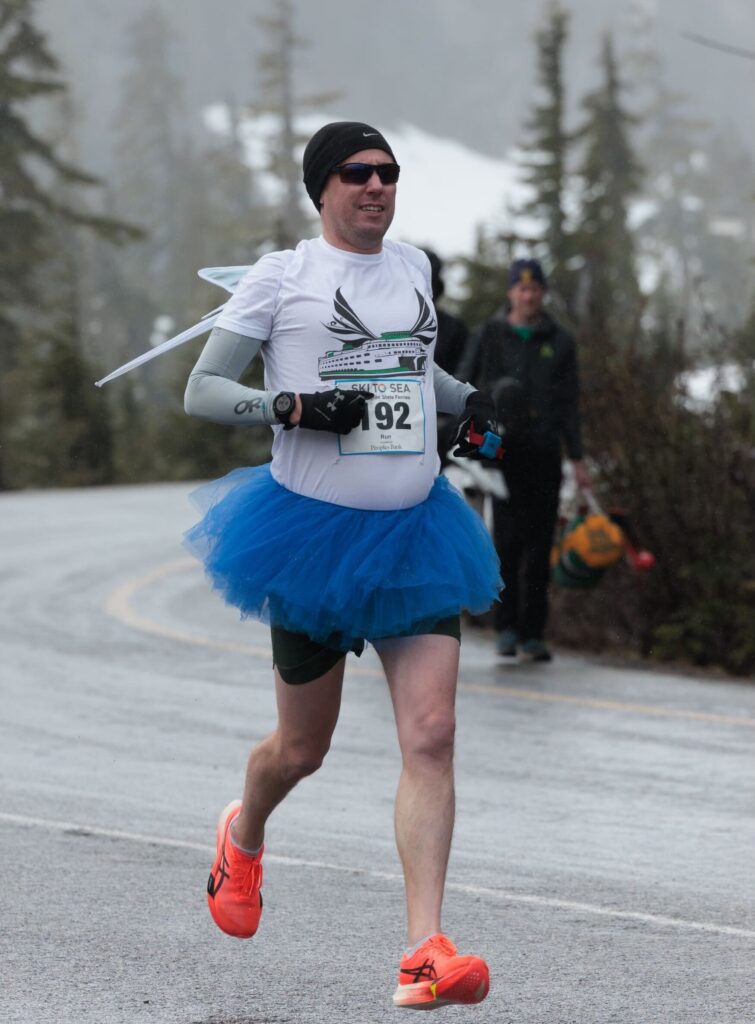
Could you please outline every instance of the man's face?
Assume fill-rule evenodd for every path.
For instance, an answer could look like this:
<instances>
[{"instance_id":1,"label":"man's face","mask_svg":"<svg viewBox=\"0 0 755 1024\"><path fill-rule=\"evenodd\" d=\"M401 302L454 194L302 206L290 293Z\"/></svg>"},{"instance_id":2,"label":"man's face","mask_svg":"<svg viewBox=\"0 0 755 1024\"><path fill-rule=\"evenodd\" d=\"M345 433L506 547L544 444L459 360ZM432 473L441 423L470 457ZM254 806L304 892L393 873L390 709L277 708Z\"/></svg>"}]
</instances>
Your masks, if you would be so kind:
<instances>
[{"instance_id":1,"label":"man's face","mask_svg":"<svg viewBox=\"0 0 755 1024\"><path fill-rule=\"evenodd\" d=\"M521 317L525 320L535 320L541 312L545 294L545 288L537 282L531 281L520 281L509 288L508 295L511 306L511 312Z\"/></svg>"},{"instance_id":2,"label":"man's face","mask_svg":"<svg viewBox=\"0 0 755 1024\"><path fill-rule=\"evenodd\" d=\"M380 252L382 240L392 221L395 209L396 184L383 185L375 172L364 185L344 184L337 173L329 176L320 197L323 231L324 239L331 244L348 251L364 253ZM341 163L365 163L369 164L394 163L392 157L383 150L369 149L354 153Z\"/></svg>"}]
</instances>

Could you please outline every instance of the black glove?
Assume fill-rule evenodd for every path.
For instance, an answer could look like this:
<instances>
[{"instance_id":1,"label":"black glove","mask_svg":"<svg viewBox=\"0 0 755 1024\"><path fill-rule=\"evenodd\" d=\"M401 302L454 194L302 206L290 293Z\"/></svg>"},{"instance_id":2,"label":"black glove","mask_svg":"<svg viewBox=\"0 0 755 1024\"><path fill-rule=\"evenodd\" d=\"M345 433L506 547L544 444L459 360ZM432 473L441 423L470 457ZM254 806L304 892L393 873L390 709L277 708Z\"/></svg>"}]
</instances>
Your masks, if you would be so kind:
<instances>
[{"instance_id":1,"label":"black glove","mask_svg":"<svg viewBox=\"0 0 755 1024\"><path fill-rule=\"evenodd\" d=\"M453 456L477 459L483 459L478 446L468 440L467 436L471 427L476 433L483 435L487 432L498 433L495 405L491 397L484 392L476 391L469 395L466 401L465 409L459 418L454 436L452 440L452 445L458 445L453 452Z\"/></svg>"},{"instance_id":2,"label":"black glove","mask_svg":"<svg viewBox=\"0 0 755 1024\"><path fill-rule=\"evenodd\" d=\"M500 434L509 449L514 444L521 446L529 436L531 429L531 421L530 404L524 386L516 379L509 377L502 377L491 384L491 394L496 407L496 416Z\"/></svg>"},{"instance_id":3,"label":"black glove","mask_svg":"<svg viewBox=\"0 0 755 1024\"><path fill-rule=\"evenodd\" d=\"M362 421L367 400L374 397L372 393L354 390L347 391L337 388L336 389L310 394L300 394L302 409L298 427L320 431L327 431L342 435L347 434Z\"/></svg>"}]
</instances>

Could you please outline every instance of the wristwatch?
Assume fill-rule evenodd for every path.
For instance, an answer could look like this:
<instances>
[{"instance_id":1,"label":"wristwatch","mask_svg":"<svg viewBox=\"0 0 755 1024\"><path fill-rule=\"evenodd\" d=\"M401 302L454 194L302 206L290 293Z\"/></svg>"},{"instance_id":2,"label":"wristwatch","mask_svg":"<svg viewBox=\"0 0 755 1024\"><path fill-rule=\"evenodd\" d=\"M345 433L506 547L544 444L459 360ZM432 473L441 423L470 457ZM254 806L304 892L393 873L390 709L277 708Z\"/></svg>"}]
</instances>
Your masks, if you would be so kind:
<instances>
[{"instance_id":1,"label":"wristwatch","mask_svg":"<svg viewBox=\"0 0 755 1024\"><path fill-rule=\"evenodd\" d=\"M291 392L280 392L273 401L272 408L275 416L278 422L284 424L284 429L291 430L294 425L290 423L290 417L296 407L296 395Z\"/></svg>"}]
</instances>

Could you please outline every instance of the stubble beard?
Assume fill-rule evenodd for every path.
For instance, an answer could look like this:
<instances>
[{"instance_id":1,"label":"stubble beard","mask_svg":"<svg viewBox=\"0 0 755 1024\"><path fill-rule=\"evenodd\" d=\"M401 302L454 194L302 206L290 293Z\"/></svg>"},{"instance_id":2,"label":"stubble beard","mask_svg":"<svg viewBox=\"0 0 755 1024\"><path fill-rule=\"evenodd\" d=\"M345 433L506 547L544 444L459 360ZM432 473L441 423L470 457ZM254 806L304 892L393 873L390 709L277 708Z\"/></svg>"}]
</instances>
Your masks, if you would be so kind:
<instances>
[{"instance_id":1,"label":"stubble beard","mask_svg":"<svg viewBox=\"0 0 755 1024\"><path fill-rule=\"evenodd\" d=\"M387 231L387 226L384 228L361 228L353 227L351 230L351 237L347 240L357 248L367 250L376 248L382 245L383 239Z\"/></svg>"},{"instance_id":2,"label":"stubble beard","mask_svg":"<svg viewBox=\"0 0 755 1024\"><path fill-rule=\"evenodd\" d=\"M327 218L326 237L330 236L330 240L338 246L338 239L358 252L380 251L383 239L389 228L394 216L394 209L384 213L377 223L360 222L360 212L358 206L350 212L343 211L332 219Z\"/></svg>"},{"instance_id":3,"label":"stubble beard","mask_svg":"<svg viewBox=\"0 0 755 1024\"><path fill-rule=\"evenodd\" d=\"M376 225L350 223L347 228L348 241L354 246L365 250L380 247L393 219L393 210L389 215L382 218L381 223Z\"/></svg>"}]
</instances>

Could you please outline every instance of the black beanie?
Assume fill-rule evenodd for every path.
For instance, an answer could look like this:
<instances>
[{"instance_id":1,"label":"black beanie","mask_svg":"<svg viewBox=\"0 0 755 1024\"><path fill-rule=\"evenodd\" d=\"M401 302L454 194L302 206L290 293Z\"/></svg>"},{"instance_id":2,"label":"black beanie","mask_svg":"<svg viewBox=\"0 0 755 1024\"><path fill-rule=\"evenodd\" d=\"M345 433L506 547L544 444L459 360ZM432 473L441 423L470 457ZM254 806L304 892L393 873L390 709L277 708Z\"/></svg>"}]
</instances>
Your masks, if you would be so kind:
<instances>
[{"instance_id":1,"label":"black beanie","mask_svg":"<svg viewBox=\"0 0 755 1024\"><path fill-rule=\"evenodd\" d=\"M385 151L395 160L395 156L382 134L374 128L364 123L343 121L327 124L315 133L306 146L303 157L303 179L308 194L319 213L320 207L320 196L331 171L348 157L357 152L368 149L379 149Z\"/></svg>"}]
</instances>

